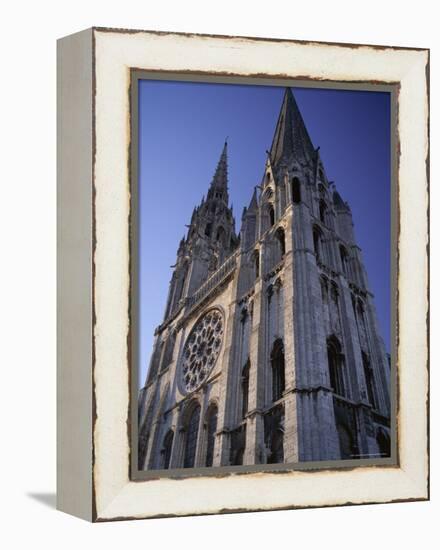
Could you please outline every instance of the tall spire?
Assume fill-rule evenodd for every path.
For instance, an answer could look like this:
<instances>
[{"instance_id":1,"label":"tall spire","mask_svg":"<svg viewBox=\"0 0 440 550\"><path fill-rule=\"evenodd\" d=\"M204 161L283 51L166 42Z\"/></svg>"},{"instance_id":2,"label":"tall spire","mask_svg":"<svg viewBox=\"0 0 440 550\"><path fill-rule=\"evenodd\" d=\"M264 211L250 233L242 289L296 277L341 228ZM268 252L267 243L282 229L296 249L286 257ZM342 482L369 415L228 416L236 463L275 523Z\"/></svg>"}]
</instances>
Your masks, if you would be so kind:
<instances>
[{"instance_id":1,"label":"tall spire","mask_svg":"<svg viewBox=\"0 0 440 550\"><path fill-rule=\"evenodd\" d=\"M286 88L282 105L275 132L270 152L270 159L275 167L281 159L286 160L292 159L299 160L314 160L315 156L315 151L297 104L290 88Z\"/></svg>"},{"instance_id":2,"label":"tall spire","mask_svg":"<svg viewBox=\"0 0 440 550\"><path fill-rule=\"evenodd\" d=\"M227 189L227 176L228 178L227 169L227 141L225 141L223 149L212 181L211 187L215 186L220 188Z\"/></svg>"}]
</instances>

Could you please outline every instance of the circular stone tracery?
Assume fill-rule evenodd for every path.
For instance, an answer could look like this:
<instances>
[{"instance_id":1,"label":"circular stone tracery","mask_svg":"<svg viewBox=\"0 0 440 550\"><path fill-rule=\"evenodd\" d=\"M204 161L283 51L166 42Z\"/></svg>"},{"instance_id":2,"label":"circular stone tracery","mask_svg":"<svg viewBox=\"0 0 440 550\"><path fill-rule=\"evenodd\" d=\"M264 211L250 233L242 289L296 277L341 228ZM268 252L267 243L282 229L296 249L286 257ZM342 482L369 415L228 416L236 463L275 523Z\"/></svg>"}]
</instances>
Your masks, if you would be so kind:
<instances>
[{"instance_id":1,"label":"circular stone tracery","mask_svg":"<svg viewBox=\"0 0 440 550\"><path fill-rule=\"evenodd\" d=\"M182 372L183 386L187 392L197 389L206 379L210 373L218 356L221 346L223 338L223 318L222 313L217 309L209 311L200 319L196 323L186 341L183 352L182 367Z\"/></svg>"}]
</instances>

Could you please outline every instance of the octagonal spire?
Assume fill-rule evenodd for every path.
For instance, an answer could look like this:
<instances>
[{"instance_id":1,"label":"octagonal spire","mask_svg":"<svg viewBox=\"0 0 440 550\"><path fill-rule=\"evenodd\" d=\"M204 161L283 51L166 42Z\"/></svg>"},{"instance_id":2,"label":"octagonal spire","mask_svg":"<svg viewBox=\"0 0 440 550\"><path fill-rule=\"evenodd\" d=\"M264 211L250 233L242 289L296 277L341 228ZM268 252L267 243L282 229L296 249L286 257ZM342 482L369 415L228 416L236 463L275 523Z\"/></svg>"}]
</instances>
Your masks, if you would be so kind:
<instances>
[{"instance_id":1,"label":"octagonal spire","mask_svg":"<svg viewBox=\"0 0 440 550\"><path fill-rule=\"evenodd\" d=\"M292 92L290 88L286 88L272 144L270 152L270 158L275 168L281 160L287 161L291 159L300 160L314 160L315 156L315 150Z\"/></svg>"}]
</instances>

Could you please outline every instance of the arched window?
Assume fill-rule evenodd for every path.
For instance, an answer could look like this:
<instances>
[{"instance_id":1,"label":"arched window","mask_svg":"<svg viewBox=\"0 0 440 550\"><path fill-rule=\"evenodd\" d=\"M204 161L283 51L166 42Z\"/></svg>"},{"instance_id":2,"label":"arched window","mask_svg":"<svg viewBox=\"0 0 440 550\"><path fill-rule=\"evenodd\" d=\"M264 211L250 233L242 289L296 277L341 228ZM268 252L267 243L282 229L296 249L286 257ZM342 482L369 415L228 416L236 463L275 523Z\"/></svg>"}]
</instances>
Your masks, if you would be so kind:
<instances>
[{"instance_id":1,"label":"arched window","mask_svg":"<svg viewBox=\"0 0 440 550\"><path fill-rule=\"evenodd\" d=\"M285 243L285 233L283 229L282 228L278 228L275 235L279 243L280 250L281 256L282 258L285 254L285 248L286 250Z\"/></svg>"},{"instance_id":2,"label":"arched window","mask_svg":"<svg viewBox=\"0 0 440 550\"><path fill-rule=\"evenodd\" d=\"M342 245L341 244L339 248L340 252L340 255L343 273L347 276L348 274L348 267L347 262L348 254L346 248Z\"/></svg>"},{"instance_id":3,"label":"arched window","mask_svg":"<svg viewBox=\"0 0 440 550\"><path fill-rule=\"evenodd\" d=\"M181 298L183 293L186 280L186 276L188 271L188 263L189 262L185 261L179 271L178 278L176 285L175 297L173 305L173 309L177 306Z\"/></svg>"},{"instance_id":4,"label":"arched window","mask_svg":"<svg viewBox=\"0 0 440 550\"><path fill-rule=\"evenodd\" d=\"M174 331L172 331L169 335L167 340L165 344L165 348L162 361L161 370L162 370L169 366L173 359L173 354L175 342L175 338L176 338Z\"/></svg>"},{"instance_id":5,"label":"arched window","mask_svg":"<svg viewBox=\"0 0 440 550\"><path fill-rule=\"evenodd\" d=\"M272 349L271 355L272 377L272 396L274 402L281 398L285 388L285 373L284 352L284 348L283 344L282 339L278 338L274 343Z\"/></svg>"},{"instance_id":6,"label":"arched window","mask_svg":"<svg viewBox=\"0 0 440 550\"><path fill-rule=\"evenodd\" d=\"M248 412L249 390L249 378L250 364L250 360L248 359L242 371L242 379L241 383L242 391L242 418L244 418Z\"/></svg>"},{"instance_id":7,"label":"arched window","mask_svg":"<svg viewBox=\"0 0 440 550\"><path fill-rule=\"evenodd\" d=\"M270 174L268 171L266 174L266 185L270 183L270 178L271 180Z\"/></svg>"},{"instance_id":8,"label":"arched window","mask_svg":"<svg viewBox=\"0 0 440 550\"><path fill-rule=\"evenodd\" d=\"M319 205L319 213L320 221L323 223L327 222L326 221L326 214L327 206L324 200L320 200Z\"/></svg>"},{"instance_id":9,"label":"arched window","mask_svg":"<svg viewBox=\"0 0 440 550\"><path fill-rule=\"evenodd\" d=\"M375 386L373 372L368 355L362 351L362 359L367 390L368 400L371 405L376 409L377 407L377 402Z\"/></svg>"},{"instance_id":10,"label":"arched window","mask_svg":"<svg viewBox=\"0 0 440 550\"><path fill-rule=\"evenodd\" d=\"M248 309L245 307L244 306L240 313L240 321L242 324L246 323L246 321L248 317Z\"/></svg>"},{"instance_id":11,"label":"arched window","mask_svg":"<svg viewBox=\"0 0 440 550\"><path fill-rule=\"evenodd\" d=\"M217 422L218 410L216 405L211 405L208 410L207 419L207 445L206 458L205 465L210 468L213 464L215 442L215 438L217 429Z\"/></svg>"},{"instance_id":12,"label":"arched window","mask_svg":"<svg viewBox=\"0 0 440 550\"><path fill-rule=\"evenodd\" d=\"M254 263L255 273L255 277L256 279L259 278L260 274L260 258L259 251L257 250L255 250L253 254Z\"/></svg>"},{"instance_id":13,"label":"arched window","mask_svg":"<svg viewBox=\"0 0 440 550\"><path fill-rule=\"evenodd\" d=\"M162 463L163 469L168 469L170 465L171 454L173 441L174 437L174 432L170 429L167 433L164 439L163 448L162 453L163 451L163 461Z\"/></svg>"},{"instance_id":14,"label":"arched window","mask_svg":"<svg viewBox=\"0 0 440 550\"><path fill-rule=\"evenodd\" d=\"M336 337L333 336L327 339L327 348L328 366L331 386L335 394L342 396L346 396L346 389L344 373L344 360L340 343Z\"/></svg>"},{"instance_id":15,"label":"arched window","mask_svg":"<svg viewBox=\"0 0 440 550\"><path fill-rule=\"evenodd\" d=\"M318 262L323 260L322 255L322 233L320 229L316 226L313 229L313 237L314 251Z\"/></svg>"},{"instance_id":16,"label":"arched window","mask_svg":"<svg viewBox=\"0 0 440 550\"><path fill-rule=\"evenodd\" d=\"M274 210L273 205L270 205L268 209L269 215L270 226L272 227L275 223L275 214Z\"/></svg>"},{"instance_id":17,"label":"arched window","mask_svg":"<svg viewBox=\"0 0 440 550\"><path fill-rule=\"evenodd\" d=\"M321 293L323 303L327 303L328 299L328 281L326 277L322 276L320 277Z\"/></svg>"},{"instance_id":18,"label":"arched window","mask_svg":"<svg viewBox=\"0 0 440 550\"><path fill-rule=\"evenodd\" d=\"M205 228L205 235L209 237L211 236L212 229L212 225L211 223L207 223L207 224Z\"/></svg>"},{"instance_id":19,"label":"arched window","mask_svg":"<svg viewBox=\"0 0 440 550\"><path fill-rule=\"evenodd\" d=\"M194 467L195 461L195 457L197 445L198 434L200 415L200 407L197 403L190 416L187 427L186 434L185 448L184 457L184 468L190 468Z\"/></svg>"},{"instance_id":20,"label":"arched window","mask_svg":"<svg viewBox=\"0 0 440 550\"><path fill-rule=\"evenodd\" d=\"M331 297L333 301L337 306L338 302L339 290L337 285L333 280L330 285L330 286Z\"/></svg>"},{"instance_id":21,"label":"arched window","mask_svg":"<svg viewBox=\"0 0 440 550\"><path fill-rule=\"evenodd\" d=\"M301 196L300 183L298 178L295 176L292 180L291 184L291 188L292 202L295 203L299 203L301 200Z\"/></svg>"}]
</instances>

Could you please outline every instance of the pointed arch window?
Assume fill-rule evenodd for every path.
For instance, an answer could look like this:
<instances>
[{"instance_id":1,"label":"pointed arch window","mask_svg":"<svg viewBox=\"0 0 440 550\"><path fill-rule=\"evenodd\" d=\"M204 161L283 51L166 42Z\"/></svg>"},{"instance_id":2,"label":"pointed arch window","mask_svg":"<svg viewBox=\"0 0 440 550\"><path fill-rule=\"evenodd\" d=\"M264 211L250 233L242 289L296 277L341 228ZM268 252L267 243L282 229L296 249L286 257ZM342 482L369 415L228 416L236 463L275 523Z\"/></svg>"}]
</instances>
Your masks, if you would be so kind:
<instances>
[{"instance_id":1,"label":"pointed arch window","mask_svg":"<svg viewBox=\"0 0 440 550\"><path fill-rule=\"evenodd\" d=\"M278 240L281 257L281 258L284 257L286 249L285 242L285 233L283 228L278 228L275 235L277 240Z\"/></svg>"},{"instance_id":2,"label":"pointed arch window","mask_svg":"<svg viewBox=\"0 0 440 550\"><path fill-rule=\"evenodd\" d=\"M321 291L321 295L323 303L327 303L328 301L328 281L326 277L322 276L320 278Z\"/></svg>"},{"instance_id":3,"label":"pointed arch window","mask_svg":"<svg viewBox=\"0 0 440 550\"><path fill-rule=\"evenodd\" d=\"M199 425L200 415L200 405L197 404L194 408L189 418L186 432L186 436L184 456L184 468L190 468L194 467L198 436Z\"/></svg>"},{"instance_id":4,"label":"pointed arch window","mask_svg":"<svg viewBox=\"0 0 440 550\"><path fill-rule=\"evenodd\" d=\"M323 258L322 234L321 230L316 226L314 226L313 231L313 238L314 250L317 260L318 261L322 262Z\"/></svg>"},{"instance_id":5,"label":"pointed arch window","mask_svg":"<svg viewBox=\"0 0 440 550\"><path fill-rule=\"evenodd\" d=\"M272 378L272 397L273 401L277 401L282 397L285 387L285 372L284 349L282 338L278 338L274 343L272 349L271 356Z\"/></svg>"},{"instance_id":6,"label":"pointed arch window","mask_svg":"<svg viewBox=\"0 0 440 550\"><path fill-rule=\"evenodd\" d=\"M268 209L269 214L269 218L270 226L273 227L275 223L275 213L273 205L270 205Z\"/></svg>"},{"instance_id":7,"label":"pointed arch window","mask_svg":"<svg viewBox=\"0 0 440 550\"><path fill-rule=\"evenodd\" d=\"M188 270L188 263L189 262L185 261L179 271L178 277L177 279L175 297L173 305L173 309L175 309L179 302L183 294L184 289L186 281L186 278Z\"/></svg>"},{"instance_id":8,"label":"pointed arch window","mask_svg":"<svg viewBox=\"0 0 440 550\"><path fill-rule=\"evenodd\" d=\"M212 232L212 224L208 222L205 228L205 236L210 237Z\"/></svg>"},{"instance_id":9,"label":"pointed arch window","mask_svg":"<svg viewBox=\"0 0 440 550\"><path fill-rule=\"evenodd\" d=\"M260 258L259 251L257 250L255 250L253 254L254 265L255 271L255 278L258 279L260 275Z\"/></svg>"},{"instance_id":10,"label":"pointed arch window","mask_svg":"<svg viewBox=\"0 0 440 550\"><path fill-rule=\"evenodd\" d=\"M344 367L344 359L341 346L339 340L334 336L327 339L327 351L328 365L330 380L330 384L335 394L342 396L346 396L346 387Z\"/></svg>"},{"instance_id":11,"label":"pointed arch window","mask_svg":"<svg viewBox=\"0 0 440 550\"><path fill-rule=\"evenodd\" d=\"M348 275L348 254L346 248L342 245L341 244L339 248L340 254L341 262L343 274L346 276Z\"/></svg>"},{"instance_id":12,"label":"pointed arch window","mask_svg":"<svg viewBox=\"0 0 440 550\"><path fill-rule=\"evenodd\" d=\"M338 305L339 289L337 284L333 281L332 281L330 285L330 290L331 298L334 303L336 306Z\"/></svg>"},{"instance_id":13,"label":"pointed arch window","mask_svg":"<svg viewBox=\"0 0 440 550\"><path fill-rule=\"evenodd\" d=\"M174 436L174 432L170 429L165 436L163 446L163 463L162 465L163 469L168 469L170 466L171 455L172 447Z\"/></svg>"},{"instance_id":14,"label":"pointed arch window","mask_svg":"<svg viewBox=\"0 0 440 550\"><path fill-rule=\"evenodd\" d=\"M164 370L172 362L176 335L175 334L173 330L169 335L167 339L165 344L165 348L162 361L161 370Z\"/></svg>"},{"instance_id":15,"label":"pointed arch window","mask_svg":"<svg viewBox=\"0 0 440 550\"><path fill-rule=\"evenodd\" d=\"M321 199L319 203L319 216L320 220L322 223L326 223L326 218L327 206L324 200Z\"/></svg>"},{"instance_id":16,"label":"pointed arch window","mask_svg":"<svg viewBox=\"0 0 440 550\"><path fill-rule=\"evenodd\" d=\"M208 410L207 419L207 445L206 458L205 465L210 468L213 464L215 442L215 438L217 429L218 410L216 405L211 405Z\"/></svg>"},{"instance_id":17,"label":"pointed arch window","mask_svg":"<svg viewBox=\"0 0 440 550\"><path fill-rule=\"evenodd\" d=\"M377 399L373 372L368 355L362 350L362 359L367 390L368 400L374 409L377 409Z\"/></svg>"},{"instance_id":18,"label":"pointed arch window","mask_svg":"<svg viewBox=\"0 0 440 550\"><path fill-rule=\"evenodd\" d=\"M246 418L245 417L248 411L249 391L249 382L250 364L250 360L248 359L243 369L242 374L241 389L242 387L242 418Z\"/></svg>"},{"instance_id":19,"label":"pointed arch window","mask_svg":"<svg viewBox=\"0 0 440 550\"><path fill-rule=\"evenodd\" d=\"M300 203L301 201L301 192L299 179L296 177L292 178L291 187L292 202L295 203Z\"/></svg>"}]
</instances>

